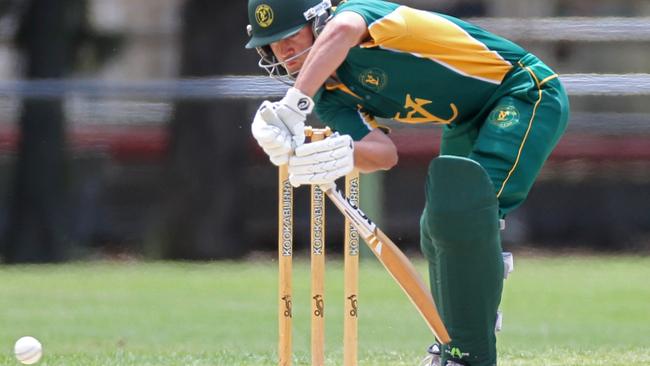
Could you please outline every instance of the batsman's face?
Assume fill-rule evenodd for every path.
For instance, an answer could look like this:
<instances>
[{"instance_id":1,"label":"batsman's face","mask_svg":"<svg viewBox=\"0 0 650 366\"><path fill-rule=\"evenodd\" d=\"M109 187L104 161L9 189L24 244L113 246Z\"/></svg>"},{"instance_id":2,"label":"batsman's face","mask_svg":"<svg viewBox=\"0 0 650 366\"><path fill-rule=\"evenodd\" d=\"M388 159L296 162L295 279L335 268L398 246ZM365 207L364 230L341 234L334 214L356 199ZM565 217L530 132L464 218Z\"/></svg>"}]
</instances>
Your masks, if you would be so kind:
<instances>
[{"instance_id":1,"label":"batsman's face","mask_svg":"<svg viewBox=\"0 0 650 366\"><path fill-rule=\"evenodd\" d=\"M313 45L314 39L311 27L305 25L299 32L292 36L281 40L277 42L271 43L270 47L279 62L284 62L288 72L292 74L300 70L306 59L309 52L303 52Z\"/></svg>"}]
</instances>

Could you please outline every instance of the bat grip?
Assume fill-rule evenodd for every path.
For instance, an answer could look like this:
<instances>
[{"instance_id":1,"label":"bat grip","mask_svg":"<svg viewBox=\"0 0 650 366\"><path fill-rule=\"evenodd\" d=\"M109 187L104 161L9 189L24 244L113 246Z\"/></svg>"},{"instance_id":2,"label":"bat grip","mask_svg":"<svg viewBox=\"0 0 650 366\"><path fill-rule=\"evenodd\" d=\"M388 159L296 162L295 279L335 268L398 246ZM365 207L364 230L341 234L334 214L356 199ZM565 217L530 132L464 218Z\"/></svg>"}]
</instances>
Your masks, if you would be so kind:
<instances>
[{"instance_id":1,"label":"bat grip","mask_svg":"<svg viewBox=\"0 0 650 366\"><path fill-rule=\"evenodd\" d=\"M335 182L332 182L328 183L320 184L319 186L323 192L327 192L325 193L331 192L335 192L337 188L336 184Z\"/></svg>"}]
</instances>

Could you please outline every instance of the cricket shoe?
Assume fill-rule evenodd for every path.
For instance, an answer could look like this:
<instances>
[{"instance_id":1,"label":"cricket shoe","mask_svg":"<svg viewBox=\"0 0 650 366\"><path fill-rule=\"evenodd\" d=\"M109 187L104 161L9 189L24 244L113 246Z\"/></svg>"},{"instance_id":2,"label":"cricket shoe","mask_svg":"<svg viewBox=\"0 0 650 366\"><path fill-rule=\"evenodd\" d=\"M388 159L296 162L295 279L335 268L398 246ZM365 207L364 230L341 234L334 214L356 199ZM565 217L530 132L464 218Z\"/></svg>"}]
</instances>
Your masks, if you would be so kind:
<instances>
[{"instance_id":1,"label":"cricket shoe","mask_svg":"<svg viewBox=\"0 0 650 366\"><path fill-rule=\"evenodd\" d=\"M427 352L427 356L423 359L419 365L420 366L440 366L441 358L440 359L441 353L440 349L439 344L435 343L428 347Z\"/></svg>"}]
</instances>

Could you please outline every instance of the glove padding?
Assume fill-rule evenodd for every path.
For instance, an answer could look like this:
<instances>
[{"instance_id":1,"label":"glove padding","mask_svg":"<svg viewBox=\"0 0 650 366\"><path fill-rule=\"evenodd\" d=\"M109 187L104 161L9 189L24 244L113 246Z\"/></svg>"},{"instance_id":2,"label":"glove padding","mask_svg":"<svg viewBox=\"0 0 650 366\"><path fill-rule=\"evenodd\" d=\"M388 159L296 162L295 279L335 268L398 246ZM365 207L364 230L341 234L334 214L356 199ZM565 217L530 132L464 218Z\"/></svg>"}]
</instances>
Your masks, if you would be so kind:
<instances>
[{"instance_id":1,"label":"glove padding","mask_svg":"<svg viewBox=\"0 0 650 366\"><path fill-rule=\"evenodd\" d=\"M354 167L354 160L353 156L354 150L352 138L348 135L341 135L335 134L325 139L302 145L295 149L295 154L290 157L288 170L290 183L295 187L305 184L326 184L334 182L337 179L350 173Z\"/></svg>"},{"instance_id":2,"label":"glove padding","mask_svg":"<svg viewBox=\"0 0 650 366\"><path fill-rule=\"evenodd\" d=\"M306 119L313 109L314 103L312 99L297 89L292 87L287 92L284 98L277 102L273 103L275 113L285 125L292 136L294 141L294 147L302 145L304 143L305 137L304 131Z\"/></svg>"},{"instance_id":3,"label":"glove padding","mask_svg":"<svg viewBox=\"0 0 650 366\"><path fill-rule=\"evenodd\" d=\"M257 111L251 126L251 131L254 137L260 146L270 158L271 162L277 166L287 164L293 148L292 141L292 137L291 133L274 111L274 104L265 100Z\"/></svg>"},{"instance_id":4,"label":"glove padding","mask_svg":"<svg viewBox=\"0 0 650 366\"><path fill-rule=\"evenodd\" d=\"M278 166L288 163L290 153L295 147L303 144L305 139L304 129L306 117L313 110L314 104L312 99L295 88L290 88L287 92L284 98L277 102L272 103L268 101L264 101L261 105L256 114L251 129L253 135L262 149L267 153L272 163Z\"/></svg>"}]
</instances>

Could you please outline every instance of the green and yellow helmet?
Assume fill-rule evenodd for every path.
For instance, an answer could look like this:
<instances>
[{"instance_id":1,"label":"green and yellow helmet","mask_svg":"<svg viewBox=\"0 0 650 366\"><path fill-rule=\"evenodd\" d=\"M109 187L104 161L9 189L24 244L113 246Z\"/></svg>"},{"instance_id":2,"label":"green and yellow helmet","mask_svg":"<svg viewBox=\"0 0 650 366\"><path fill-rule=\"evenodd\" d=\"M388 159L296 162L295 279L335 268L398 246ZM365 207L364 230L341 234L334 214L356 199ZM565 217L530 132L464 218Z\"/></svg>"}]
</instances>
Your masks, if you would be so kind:
<instances>
[{"instance_id":1,"label":"green and yellow helmet","mask_svg":"<svg viewBox=\"0 0 650 366\"><path fill-rule=\"evenodd\" d=\"M270 76L295 76L288 73L283 63L277 60L270 49L270 44L292 36L299 32L306 24L311 24L315 38L325 25L331 14L331 0L248 0L248 15L250 24L246 27L250 38L245 48L255 48L261 57L259 66L266 70ZM299 57L310 50L307 49L292 57L292 59Z\"/></svg>"}]
</instances>

